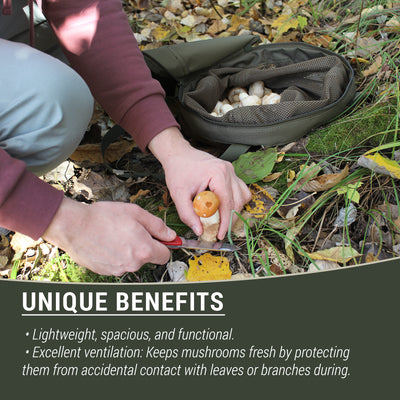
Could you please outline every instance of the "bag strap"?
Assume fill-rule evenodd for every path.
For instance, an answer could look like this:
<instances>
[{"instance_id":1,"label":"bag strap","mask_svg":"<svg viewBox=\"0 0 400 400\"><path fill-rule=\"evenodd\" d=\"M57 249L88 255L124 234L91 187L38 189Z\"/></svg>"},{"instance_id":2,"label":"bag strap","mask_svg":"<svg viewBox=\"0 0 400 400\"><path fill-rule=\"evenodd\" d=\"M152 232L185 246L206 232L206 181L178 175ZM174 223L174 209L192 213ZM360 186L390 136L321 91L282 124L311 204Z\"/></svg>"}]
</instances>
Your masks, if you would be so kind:
<instances>
[{"instance_id":1,"label":"bag strap","mask_svg":"<svg viewBox=\"0 0 400 400\"><path fill-rule=\"evenodd\" d=\"M119 139L119 137L123 135L125 131L122 127L116 124L106 132L102 139L101 144L101 152L103 160L103 163L108 167L109 167L107 162L105 160L105 153L109 145L115 141Z\"/></svg>"},{"instance_id":2,"label":"bag strap","mask_svg":"<svg viewBox=\"0 0 400 400\"><path fill-rule=\"evenodd\" d=\"M219 158L223 160L232 162L239 158L239 156L247 152L247 151L251 146L252 145L240 144L231 144Z\"/></svg>"},{"instance_id":3,"label":"bag strap","mask_svg":"<svg viewBox=\"0 0 400 400\"><path fill-rule=\"evenodd\" d=\"M126 131L120 126L116 124L106 132L102 139L101 144L101 152L103 160L103 164L106 168L108 170L113 173L115 172L109 163L105 159L105 154L108 146L120 138ZM154 178L161 179L163 178L163 173L154 173L147 169L143 169L143 172L137 172L131 171L116 175L120 178L128 178L132 177L137 178L151 176Z\"/></svg>"}]
</instances>

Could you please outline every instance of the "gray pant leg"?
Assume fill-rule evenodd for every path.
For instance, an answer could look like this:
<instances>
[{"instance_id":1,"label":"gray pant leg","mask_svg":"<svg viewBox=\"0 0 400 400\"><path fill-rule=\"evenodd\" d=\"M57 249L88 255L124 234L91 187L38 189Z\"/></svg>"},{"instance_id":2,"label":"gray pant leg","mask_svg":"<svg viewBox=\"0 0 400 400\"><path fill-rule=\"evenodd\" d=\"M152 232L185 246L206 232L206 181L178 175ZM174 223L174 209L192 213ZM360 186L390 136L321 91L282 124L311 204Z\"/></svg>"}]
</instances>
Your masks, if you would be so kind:
<instances>
[{"instance_id":1,"label":"gray pant leg","mask_svg":"<svg viewBox=\"0 0 400 400\"><path fill-rule=\"evenodd\" d=\"M78 145L89 123L93 109L93 98L85 82L75 71L60 61L28 46L23 44L0 39L0 147L15 158L25 161L29 169L39 176L54 168L69 156Z\"/></svg>"}]
</instances>

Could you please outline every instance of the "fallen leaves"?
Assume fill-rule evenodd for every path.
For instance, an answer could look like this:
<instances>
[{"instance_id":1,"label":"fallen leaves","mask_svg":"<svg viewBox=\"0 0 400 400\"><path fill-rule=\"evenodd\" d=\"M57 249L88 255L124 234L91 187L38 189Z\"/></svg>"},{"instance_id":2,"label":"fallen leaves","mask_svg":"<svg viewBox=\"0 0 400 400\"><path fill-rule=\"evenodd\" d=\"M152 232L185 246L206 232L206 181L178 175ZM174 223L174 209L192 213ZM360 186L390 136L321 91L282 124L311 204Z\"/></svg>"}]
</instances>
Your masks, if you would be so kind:
<instances>
[{"instance_id":1,"label":"fallen leaves","mask_svg":"<svg viewBox=\"0 0 400 400\"><path fill-rule=\"evenodd\" d=\"M329 248L331 249L320 250L316 252L310 253L306 253L311 259L316 260L333 261L332 262L345 264L351 260L361 256L357 251L350 247L344 246L338 246L340 247Z\"/></svg>"},{"instance_id":2,"label":"fallen leaves","mask_svg":"<svg viewBox=\"0 0 400 400\"><path fill-rule=\"evenodd\" d=\"M118 178L114 175L106 175L95 172L91 170L86 170L78 177L74 176L72 180L73 184L70 190L72 197L82 196L88 200L95 201L121 201L125 202L129 201L131 196L129 190L129 186L133 184L132 178L125 181Z\"/></svg>"},{"instance_id":3,"label":"fallen leaves","mask_svg":"<svg viewBox=\"0 0 400 400\"><path fill-rule=\"evenodd\" d=\"M206 253L200 256L195 256L189 260L189 269L186 277L188 281L200 281L223 280L231 279L232 273L229 267L229 261L227 258L220 255L214 256L209 253Z\"/></svg>"},{"instance_id":4,"label":"fallen leaves","mask_svg":"<svg viewBox=\"0 0 400 400\"><path fill-rule=\"evenodd\" d=\"M378 153L375 153L370 155L363 155L357 160L358 165L369 169L377 173L387 175L400 180L400 165L394 160L392 160Z\"/></svg>"},{"instance_id":5,"label":"fallen leaves","mask_svg":"<svg viewBox=\"0 0 400 400\"><path fill-rule=\"evenodd\" d=\"M330 174L324 174L316 177L312 179L303 178L296 184L296 188L301 189L306 192L316 192L325 191L335 186L340 183L343 179L347 177L349 173L349 167L347 164L344 169L340 173Z\"/></svg>"},{"instance_id":6,"label":"fallen leaves","mask_svg":"<svg viewBox=\"0 0 400 400\"><path fill-rule=\"evenodd\" d=\"M73 161L78 162L88 161L95 164L103 163L103 157L101 151L101 143L96 143L94 144L84 144L79 146L75 151L69 158ZM105 161L110 163L114 162L118 160L125 154L130 152L137 145L131 140L120 140L110 144L107 148L105 154Z\"/></svg>"}]
</instances>

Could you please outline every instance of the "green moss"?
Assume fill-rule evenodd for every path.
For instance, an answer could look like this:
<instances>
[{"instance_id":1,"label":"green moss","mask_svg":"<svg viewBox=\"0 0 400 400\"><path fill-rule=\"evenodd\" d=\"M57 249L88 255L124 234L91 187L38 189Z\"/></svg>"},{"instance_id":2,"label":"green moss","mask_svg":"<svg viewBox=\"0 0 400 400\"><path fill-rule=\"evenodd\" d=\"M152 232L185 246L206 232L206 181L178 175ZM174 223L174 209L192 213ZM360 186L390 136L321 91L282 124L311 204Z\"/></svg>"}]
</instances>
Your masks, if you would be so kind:
<instances>
[{"instance_id":1,"label":"green moss","mask_svg":"<svg viewBox=\"0 0 400 400\"><path fill-rule=\"evenodd\" d=\"M311 153L316 153L324 155L330 155L342 151L353 149L357 147L365 147L376 146L394 140L394 134L389 130L394 129L395 118L397 117L392 104L388 103L383 105L378 105L366 107L323 128L316 131L309 136L309 141L305 148Z\"/></svg>"},{"instance_id":2,"label":"green moss","mask_svg":"<svg viewBox=\"0 0 400 400\"><path fill-rule=\"evenodd\" d=\"M111 283L116 282L120 279L112 276L105 276L99 275L91 271L76 264L66 253L62 255L54 258L49 262L43 266L38 274L32 277L32 280L41 281L64 282L94 282L98 283L107 282Z\"/></svg>"}]
</instances>

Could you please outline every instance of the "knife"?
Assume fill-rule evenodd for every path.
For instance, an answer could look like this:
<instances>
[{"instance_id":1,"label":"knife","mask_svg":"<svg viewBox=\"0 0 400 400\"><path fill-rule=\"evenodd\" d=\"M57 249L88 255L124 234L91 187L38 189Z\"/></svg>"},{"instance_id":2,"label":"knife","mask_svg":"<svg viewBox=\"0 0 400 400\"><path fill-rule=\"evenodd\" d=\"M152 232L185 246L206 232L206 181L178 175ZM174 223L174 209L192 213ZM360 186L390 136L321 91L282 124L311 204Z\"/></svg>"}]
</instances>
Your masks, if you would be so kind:
<instances>
[{"instance_id":1,"label":"knife","mask_svg":"<svg viewBox=\"0 0 400 400\"><path fill-rule=\"evenodd\" d=\"M220 251L236 251L240 249L238 246L227 243L221 242L208 242L199 240L187 239L177 236L174 240L169 242L161 241L160 242L168 247L168 248L173 249L183 248L199 250Z\"/></svg>"}]
</instances>

